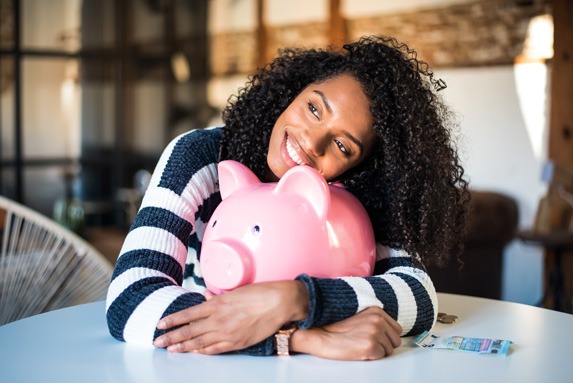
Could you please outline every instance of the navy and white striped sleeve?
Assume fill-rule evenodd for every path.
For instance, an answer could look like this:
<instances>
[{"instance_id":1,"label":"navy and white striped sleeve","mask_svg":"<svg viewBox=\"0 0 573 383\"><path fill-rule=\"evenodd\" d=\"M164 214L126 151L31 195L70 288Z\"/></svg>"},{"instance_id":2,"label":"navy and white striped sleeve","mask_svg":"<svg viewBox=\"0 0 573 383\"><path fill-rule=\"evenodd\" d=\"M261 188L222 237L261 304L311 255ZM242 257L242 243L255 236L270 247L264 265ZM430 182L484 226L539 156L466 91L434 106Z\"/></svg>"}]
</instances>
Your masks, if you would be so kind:
<instances>
[{"instance_id":1,"label":"navy and white striped sleeve","mask_svg":"<svg viewBox=\"0 0 573 383\"><path fill-rule=\"evenodd\" d=\"M382 308L403 327L402 336L410 336L419 334L426 330L430 330L434 324L437 316L437 297L434 286L425 270L414 265L410 256L406 252L387 248L378 244L377 249L377 259L373 277L344 277L333 279L314 278L303 274L297 278L305 284L309 292L310 298L309 318L297 324L302 328L310 328L340 321L345 319L369 307L376 306Z\"/></svg>"},{"instance_id":2,"label":"navy and white striped sleeve","mask_svg":"<svg viewBox=\"0 0 573 383\"><path fill-rule=\"evenodd\" d=\"M205 301L203 294L189 291L181 287L188 250L189 237L194 231L195 216L203 202L218 191L217 160L220 131L206 131L193 131L180 136L171 142L162 155L155 170L139 211L120 252L108 291L106 305L108 327L112 336L119 340L151 346L160 333L155 327L162 317Z\"/></svg>"}]
</instances>

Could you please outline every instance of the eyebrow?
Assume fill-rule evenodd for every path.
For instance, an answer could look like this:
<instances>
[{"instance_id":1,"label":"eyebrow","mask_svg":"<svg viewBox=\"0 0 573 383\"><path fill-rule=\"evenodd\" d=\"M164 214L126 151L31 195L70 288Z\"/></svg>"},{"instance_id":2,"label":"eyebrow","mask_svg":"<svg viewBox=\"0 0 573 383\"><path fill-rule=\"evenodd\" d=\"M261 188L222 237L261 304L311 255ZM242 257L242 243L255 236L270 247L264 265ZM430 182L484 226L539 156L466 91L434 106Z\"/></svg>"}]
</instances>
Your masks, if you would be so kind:
<instances>
[{"instance_id":1,"label":"eyebrow","mask_svg":"<svg viewBox=\"0 0 573 383\"><path fill-rule=\"evenodd\" d=\"M348 138L358 146L360 150L360 156L361 156L364 150L364 148L362 142L358 140L358 139L348 132L344 131L345 136ZM328 111L328 112L332 113L332 110L330 106L329 102L327 98L323 92L319 90L313 90L316 94L320 95L325 106Z\"/></svg>"},{"instance_id":2,"label":"eyebrow","mask_svg":"<svg viewBox=\"0 0 573 383\"><path fill-rule=\"evenodd\" d=\"M362 142L348 132L344 130L344 134L359 147L360 151L360 156L361 156L364 150Z\"/></svg>"},{"instance_id":3,"label":"eyebrow","mask_svg":"<svg viewBox=\"0 0 573 383\"><path fill-rule=\"evenodd\" d=\"M319 90L313 90L313 92L317 93L322 99L325 106L328 111L328 112L332 113L332 110L330 106L329 102L327 98L323 92Z\"/></svg>"}]
</instances>

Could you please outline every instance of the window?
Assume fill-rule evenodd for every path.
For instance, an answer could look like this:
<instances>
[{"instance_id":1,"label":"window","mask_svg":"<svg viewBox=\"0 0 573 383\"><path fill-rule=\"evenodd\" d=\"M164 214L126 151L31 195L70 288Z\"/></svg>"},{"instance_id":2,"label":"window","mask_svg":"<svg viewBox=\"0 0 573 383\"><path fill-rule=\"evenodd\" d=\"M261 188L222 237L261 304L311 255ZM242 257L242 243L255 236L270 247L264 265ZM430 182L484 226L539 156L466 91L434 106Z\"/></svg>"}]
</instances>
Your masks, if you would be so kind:
<instances>
[{"instance_id":1,"label":"window","mask_svg":"<svg viewBox=\"0 0 573 383\"><path fill-rule=\"evenodd\" d=\"M89 225L128 225L120 202L116 197L121 190L133 187L134 174L142 168L152 171L162 150L171 139L184 131L207 126L215 112L206 101L207 65L207 1L109 0L0 0L0 193L23 203L49 216L57 199L75 197L81 200L86 212Z\"/></svg>"}]
</instances>

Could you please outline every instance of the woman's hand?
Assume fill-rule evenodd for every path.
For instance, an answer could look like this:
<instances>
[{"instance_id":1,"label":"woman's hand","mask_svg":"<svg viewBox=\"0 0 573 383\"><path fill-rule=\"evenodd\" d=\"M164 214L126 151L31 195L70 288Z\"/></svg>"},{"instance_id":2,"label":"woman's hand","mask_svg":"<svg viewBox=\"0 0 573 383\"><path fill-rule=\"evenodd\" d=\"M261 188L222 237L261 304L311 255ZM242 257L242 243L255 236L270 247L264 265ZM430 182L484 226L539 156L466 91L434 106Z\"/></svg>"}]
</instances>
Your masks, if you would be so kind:
<instances>
[{"instance_id":1,"label":"woman's hand","mask_svg":"<svg viewBox=\"0 0 573 383\"><path fill-rule=\"evenodd\" d=\"M343 360L371 360L380 359L391 354L401 343L400 335L402 331L402 327L384 311L377 307L371 307L345 320L318 328L314 328L307 330L298 330L291 337L291 351L312 354L321 358Z\"/></svg>"},{"instance_id":2,"label":"woman's hand","mask_svg":"<svg viewBox=\"0 0 573 383\"><path fill-rule=\"evenodd\" d=\"M240 287L230 292L220 295L206 294L207 301L201 304L181 311L163 318L158 324L157 329L168 329L180 325L184 325L157 338L153 344L157 347L166 347L171 352L195 352L205 354L217 354L246 348L263 340L275 333L287 322L305 319L308 315L309 298L306 288L302 282L296 281L282 281L252 284Z\"/></svg>"}]
</instances>

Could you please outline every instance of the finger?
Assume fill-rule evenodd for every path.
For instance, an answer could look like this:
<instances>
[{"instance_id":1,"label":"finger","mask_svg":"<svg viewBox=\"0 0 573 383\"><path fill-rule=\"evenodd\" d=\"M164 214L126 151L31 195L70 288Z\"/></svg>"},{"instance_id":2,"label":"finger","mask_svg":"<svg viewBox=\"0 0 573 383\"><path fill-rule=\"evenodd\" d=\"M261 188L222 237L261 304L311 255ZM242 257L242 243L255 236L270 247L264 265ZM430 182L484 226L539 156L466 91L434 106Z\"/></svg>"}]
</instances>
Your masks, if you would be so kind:
<instances>
[{"instance_id":1,"label":"finger","mask_svg":"<svg viewBox=\"0 0 573 383\"><path fill-rule=\"evenodd\" d=\"M167 351L177 353L188 352L192 352L202 348L206 345L210 345L212 343L204 343L209 342L208 338L210 337L206 334L199 336L192 339L185 340L171 345L167 347Z\"/></svg>"},{"instance_id":2,"label":"finger","mask_svg":"<svg viewBox=\"0 0 573 383\"><path fill-rule=\"evenodd\" d=\"M158 322L157 329L168 329L177 326L190 323L206 317L209 315L208 305L203 304L199 304L199 305L188 308L175 313L170 315L163 318Z\"/></svg>"},{"instance_id":3,"label":"finger","mask_svg":"<svg viewBox=\"0 0 573 383\"><path fill-rule=\"evenodd\" d=\"M195 322L171 331L159 337L153 342L156 347L162 348L189 340L203 335L208 332L200 322Z\"/></svg>"},{"instance_id":4,"label":"finger","mask_svg":"<svg viewBox=\"0 0 573 383\"><path fill-rule=\"evenodd\" d=\"M233 348L231 342L223 341L217 337L217 335L213 333L209 333L199 337L172 345L167 348L167 351L177 353L188 352L204 354L218 354L230 351L238 348Z\"/></svg>"},{"instance_id":5,"label":"finger","mask_svg":"<svg viewBox=\"0 0 573 383\"><path fill-rule=\"evenodd\" d=\"M386 356L390 356L393 352L395 348L391 339L383 334L377 339L379 346L379 354L378 359L382 358Z\"/></svg>"},{"instance_id":6,"label":"finger","mask_svg":"<svg viewBox=\"0 0 573 383\"><path fill-rule=\"evenodd\" d=\"M399 347L401 344L401 338L399 334L391 327L389 326L382 329L376 337L377 341L384 353L381 357L388 356L392 354L395 348Z\"/></svg>"},{"instance_id":7,"label":"finger","mask_svg":"<svg viewBox=\"0 0 573 383\"><path fill-rule=\"evenodd\" d=\"M402 334L403 330L402 326L396 321L392 318L390 317L391 321L390 319L389 323L393 329L399 336Z\"/></svg>"},{"instance_id":8,"label":"finger","mask_svg":"<svg viewBox=\"0 0 573 383\"><path fill-rule=\"evenodd\" d=\"M401 333L401 329L400 327L400 332L398 332L391 330L387 330L386 333L393 347L396 348L400 346L401 344L401 336L400 338Z\"/></svg>"},{"instance_id":9,"label":"finger","mask_svg":"<svg viewBox=\"0 0 573 383\"><path fill-rule=\"evenodd\" d=\"M206 300L208 301L214 297L215 295L215 294L208 290L205 290L205 294L204 295Z\"/></svg>"},{"instance_id":10,"label":"finger","mask_svg":"<svg viewBox=\"0 0 573 383\"><path fill-rule=\"evenodd\" d=\"M215 355L233 351L240 349L238 347L234 347L232 343L228 342L218 342L206 347L194 350L191 352L207 355Z\"/></svg>"},{"instance_id":11,"label":"finger","mask_svg":"<svg viewBox=\"0 0 573 383\"><path fill-rule=\"evenodd\" d=\"M160 348L164 348L183 341L191 337L191 326L187 325L175 330L167 333L155 339L154 346Z\"/></svg>"},{"instance_id":12,"label":"finger","mask_svg":"<svg viewBox=\"0 0 573 383\"><path fill-rule=\"evenodd\" d=\"M397 334L400 335L402 334L403 330L402 326L393 318L387 313L384 311L382 311L382 314L385 318L387 323L391 324L390 325Z\"/></svg>"}]
</instances>

